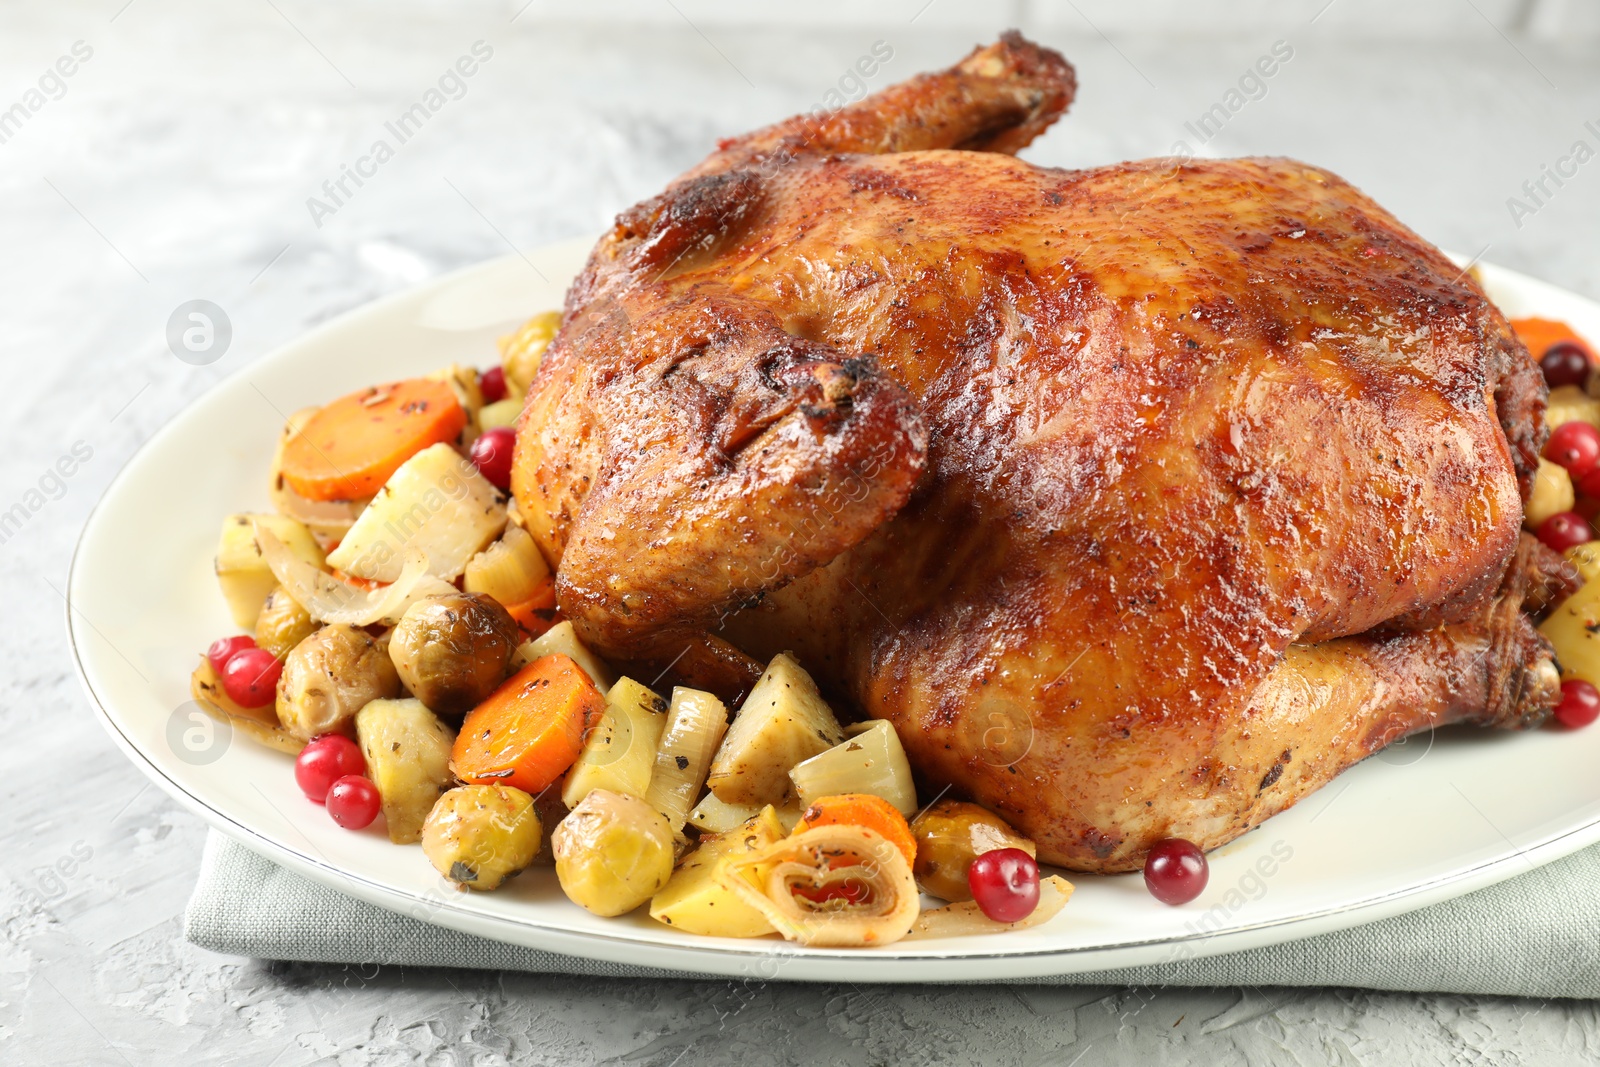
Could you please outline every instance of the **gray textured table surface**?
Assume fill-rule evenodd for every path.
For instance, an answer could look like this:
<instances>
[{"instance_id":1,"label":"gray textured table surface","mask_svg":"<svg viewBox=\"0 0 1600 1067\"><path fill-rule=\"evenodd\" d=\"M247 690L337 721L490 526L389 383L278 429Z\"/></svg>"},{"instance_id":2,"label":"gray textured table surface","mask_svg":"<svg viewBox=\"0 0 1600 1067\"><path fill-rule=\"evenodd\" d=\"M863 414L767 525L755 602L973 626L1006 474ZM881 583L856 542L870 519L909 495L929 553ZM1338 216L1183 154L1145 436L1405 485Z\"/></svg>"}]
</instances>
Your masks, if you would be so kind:
<instances>
[{"instance_id":1,"label":"gray textured table surface","mask_svg":"<svg viewBox=\"0 0 1600 1067\"><path fill-rule=\"evenodd\" d=\"M1600 1014L1592 1004L1337 991L806 987L616 981L276 964L213 956L183 943L178 918L196 872L204 826L140 777L95 725L72 672L62 628L64 575L77 530L100 492L140 442L215 382L323 318L457 265L593 230L699 157L714 137L813 106L878 39L895 53L875 83L943 64L1002 25L951 5L884 7L883 24L776 32L702 25L670 12L651 29L556 27L501 4L318 5L104 0L0 7L0 113L80 41L91 52L0 146L0 511L22 504L27 521L0 536L0 591L18 613L0 612L0 1061L101 1064L630 1062L646 1064L763 1062L775 1058L845 1062L1144 1063L1166 1056L1221 1063L1590 1063L1600 1056ZM1317 0L1217 36L1102 36L1068 6L1009 10L1078 63L1083 90L1070 118L1029 155L1039 162L1080 165L1166 152L1275 40L1290 41L1295 57L1200 152L1292 154L1342 171L1431 239L1600 297L1600 163L1590 163L1518 225L1505 202L1600 121L1600 70L1593 43L1503 37L1466 6L1458 40L1362 40L1363 26ZM305 202L478 39L495 51L465 91L318 228ZM200 296L222 304L233 321L233 346L215 366L188 367L166 351L164 325L177 304ZM65 481L45 472L79 441L93 456Z\"/></svg>"}]
</instances>

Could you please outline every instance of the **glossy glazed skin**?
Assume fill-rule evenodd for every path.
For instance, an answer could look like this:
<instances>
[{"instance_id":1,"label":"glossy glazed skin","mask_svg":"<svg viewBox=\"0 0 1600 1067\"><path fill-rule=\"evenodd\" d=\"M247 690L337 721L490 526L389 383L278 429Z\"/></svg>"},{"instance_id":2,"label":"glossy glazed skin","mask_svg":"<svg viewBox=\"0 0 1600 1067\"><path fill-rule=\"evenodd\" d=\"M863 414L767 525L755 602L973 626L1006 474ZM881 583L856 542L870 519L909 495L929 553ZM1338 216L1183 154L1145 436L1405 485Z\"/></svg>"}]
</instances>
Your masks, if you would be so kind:
<instances>
[{"instance_id":1,"label":"glossy glazed skin","mask_svg":"<svg viewBox=\"0 0 1600 1067\"><path fill-rule=\"evenodd\" d=\"M1548 650L1528 620L1556 582L1551 555L1520 534L1523 502L1543 439L1544 386L1536 366L1472 278L1334 174L1286 159L1154 160L1073 172L1035 167L1011 157L1067 108L1075 85L1060 56L1010 34L944 73L921 76L828 117L802 117L730 142L665 193L622 214L575 285L520 424L513 488L531 530L558 567L559 606L600 652L731 694L768 655L790 648L838 701L895 724L928 795L946 785L1003 815L1037 843L1041 860L1084 871L1134 870L1154 840L1177 835L1210 849L1244 832L1398 736L1449 721L1521 726L1542 720L1558 691Z\"/></svg>"}]
</instances>

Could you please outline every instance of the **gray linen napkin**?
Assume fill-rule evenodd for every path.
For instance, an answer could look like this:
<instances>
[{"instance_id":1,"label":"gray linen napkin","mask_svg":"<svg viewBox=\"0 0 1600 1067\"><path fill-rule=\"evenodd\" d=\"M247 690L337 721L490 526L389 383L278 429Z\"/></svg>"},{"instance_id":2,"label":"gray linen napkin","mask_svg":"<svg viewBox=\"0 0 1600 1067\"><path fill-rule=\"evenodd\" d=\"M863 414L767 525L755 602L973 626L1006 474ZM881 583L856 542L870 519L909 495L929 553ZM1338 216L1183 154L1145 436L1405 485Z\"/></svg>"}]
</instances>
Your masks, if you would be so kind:
<instances>
[{"instance_id":1,"label":"gray linen napkin","mask_svg":"<svg viewBox=\"0 0 1600 1067\"><path fill-rule=\"evenodd\" d=\"M1261 949L1127 969L1025 980L1016 984L1240 986L1342 986L1392 990L1587 998L1600 997L1600 848L1599 844L1502 883L1435 906L1348 930ZM493 969L617 977L707 977L596 961L500 943L428 924L345 896L284 869L214 832L207 841L199 881L186 913L186 939L201 947L226 954L272 959Z\"/></svg>"}]
</instances>

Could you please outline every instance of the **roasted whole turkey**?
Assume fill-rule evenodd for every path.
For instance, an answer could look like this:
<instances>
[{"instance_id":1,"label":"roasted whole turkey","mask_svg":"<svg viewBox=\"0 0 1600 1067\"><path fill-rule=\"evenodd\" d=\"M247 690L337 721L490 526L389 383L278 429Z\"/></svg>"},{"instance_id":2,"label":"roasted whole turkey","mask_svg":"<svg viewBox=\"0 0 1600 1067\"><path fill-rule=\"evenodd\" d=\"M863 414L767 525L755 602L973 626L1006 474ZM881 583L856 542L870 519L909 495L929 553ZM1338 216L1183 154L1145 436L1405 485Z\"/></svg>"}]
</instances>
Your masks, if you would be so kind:
<instances>
[{"instance_id":1,"label":"roasted whole turkey","mask_svg":"<svg viewBox=\"0 0 1600 1067\"><path fill-rule=\"evenodd\" d=\"M1243 833L1393 740L1448 722L1518 728L1540 723L1559 694L1556 668L1531 619L1567 584L1555 556L1519 530L1545 427L1540 371L1471 276L1333 173L1287 159L1157 159L1084 170L1045 169L1013 158L1071 104L1075 74L1062 57L1010 33L943 73L920 76L851 106L731 139L662 194L622 213L574 285L520 422L513 488L529 527L557 568L559 607L602 653L732 695L776 652L792 649L844 709L893 721L929 796L946 787L1001 814L1037 842L1040 859L1084 872L1135 870L1154 841L1176 835L1210 849Z\"/></svg>"}]
</instances>

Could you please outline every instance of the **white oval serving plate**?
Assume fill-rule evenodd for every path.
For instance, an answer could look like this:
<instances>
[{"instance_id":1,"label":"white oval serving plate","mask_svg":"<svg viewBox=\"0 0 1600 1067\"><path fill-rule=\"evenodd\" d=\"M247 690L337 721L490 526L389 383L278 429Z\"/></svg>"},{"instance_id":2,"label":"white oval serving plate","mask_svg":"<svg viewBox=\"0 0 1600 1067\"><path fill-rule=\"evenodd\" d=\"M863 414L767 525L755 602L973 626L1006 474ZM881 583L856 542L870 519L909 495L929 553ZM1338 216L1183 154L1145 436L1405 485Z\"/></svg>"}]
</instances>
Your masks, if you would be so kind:
<instances>
[{"instance_id":1,"label":"white oval serving plate","mask_svg":"<svg viewBox=\"0 0 1600 1067\"><path fill-rule=\"evenodd\" d=\"M351 312L241 370L165 426L118 475L85 526L69 578L69 631L82 681L110 735L159 786L222 832L291 870L377 905L487 938L596 959L718 975L833 981L969 981L1013 979L1155 963L1282 942L1364 923L1446 899L1512 876L1600 840L1600 729L1502 734L1460 728L1410 739L1363 763L1296 807L1212 855L1209 889L1188 907L1168 908L1147 895L1139 876L1071 876L1079 890L1061 915L1040 928L987 937L909 942L867 950L803 949L775 940L698 939L640 915L600 919L565 901L549 868L535 868L493 894L460 893L440 882L418 847L396 847L378 832L344 832L294 787L291 758L236 735L206 745L185 705L195 656L218 636L235 631L213 579L211 561L221 518L230 511L267 509L265 475L285 414L365 385L432 370L451 361L486 366L496 359L494 340L536 310L556 307L591 245L585 240L485 263ZM1600 340L1600 305L1507 270L1482 268L1488 290L1510 316L1546 314Z\"/></svg>"}]
</instances>

